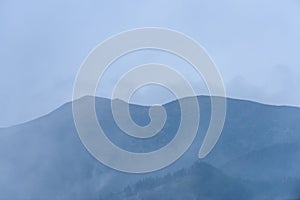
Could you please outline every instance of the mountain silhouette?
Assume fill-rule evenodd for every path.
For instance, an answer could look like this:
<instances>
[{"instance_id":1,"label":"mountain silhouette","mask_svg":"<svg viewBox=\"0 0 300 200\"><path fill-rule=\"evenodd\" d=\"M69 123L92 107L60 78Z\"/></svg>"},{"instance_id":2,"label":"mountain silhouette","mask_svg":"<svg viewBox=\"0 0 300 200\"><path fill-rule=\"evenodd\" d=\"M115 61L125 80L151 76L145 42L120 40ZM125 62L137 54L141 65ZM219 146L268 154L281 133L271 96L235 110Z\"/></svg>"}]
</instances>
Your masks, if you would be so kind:
<instances>
[{"instance_id":1,"label":"mountain silhouette","mask_svg":"<svg viewBox=\"0 0 300 200\"><path fill-rule=\"evenodd\" d=\"M49 114L29 122L12 127L0 129L0 193L2 199L98 199L102 197L109 198L112 193L120 191L128 185L133 185L141 180L156 177L163 177L167 174L174 173L182 169L188 169L198 162L198 152L209 124L211 105L209 96L198 96L201 117L198 134L188 151L176 162L164 169L152 173L142 174L131 174L119 172L103 165L90 155L81 142L75 128L72 112L72 103L67 103ZM253 102L227 98L227 114L224 129L218 142L210 154L201 161L215 168L231 180L237 179L239 181L253 177L251 181L269 181L273 178L261 177L255 173L261 170L271 171L269 175L276 174L276 181L283 181L287 179L295 179L295 183L291 187L295 186L300 175L297 169L291 170L287 173L288 168L283 164L291 162L294 167L300 162L298 154L290 154L294 149L287 144L300 144L300 109L296 107L278 106L265 105ZM113 119L111 108L111 100L97 97L95 105L99 121L108 138L114 143L124 149L135 152L145 152L157 150L170 142L175 135L180 122L180 107L177 100L164 105L168 116L164 127L160 133L149 139L137 139L123 133ZM147 125L150 121L148 114L149 106L144 106L129 104L132 119L139 125ZM92 97L83 97L79 102ZM268 187L273 188L270 184Z\"/></svg>"}]
</instances>

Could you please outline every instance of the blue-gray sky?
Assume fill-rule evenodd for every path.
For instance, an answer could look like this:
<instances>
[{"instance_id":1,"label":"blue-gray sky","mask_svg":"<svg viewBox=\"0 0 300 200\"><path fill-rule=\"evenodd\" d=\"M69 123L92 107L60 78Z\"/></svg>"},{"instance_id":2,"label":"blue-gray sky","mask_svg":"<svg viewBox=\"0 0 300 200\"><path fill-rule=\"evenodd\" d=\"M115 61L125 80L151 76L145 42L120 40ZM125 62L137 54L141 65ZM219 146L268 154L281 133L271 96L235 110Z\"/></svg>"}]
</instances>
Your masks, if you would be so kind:
<instances>
[{"instance_id":1,"label":"blue-gray sky","mask_svg":"<svg viewBox=\"0 0 300 200\"><path fill-rule=\"evenodd\" d=\"M300 106L300 91L298 87L300 83L300 0L247 0L243 1L233 0L224 1L218 0L167 1L163 0L141 1L61 1L55 0L37 1L27 1L1 0L0 5L0 104L0 126L8 126L30 120L53 110L62 104L71 100L73 83L80 65L91 50L99 43L110 36L129 29L150 26L171 28L187 34L204 46L218 67L224 80L228 96L243 99L248 99L270 104L279 104ZM147 61L164 61L183 69L187 77L193 84L199 94L205 93L201 83L194 74L192 70L185 70L184 64L168 55L159 55L149 51L150 57L144 52L122 62L129 64L143 63ZM149 103L157 101L167 101L169 96L164 90L155 87L142 89L134 97L133 101L140 103ZM120 74L120 69L117 64L110 69L112 75L107 75L105 86L99 89L98 94L104 96L108 96L110 87ZM151 98L153 93L159 93L160 99Z\"/></svg>"}]
</instances>

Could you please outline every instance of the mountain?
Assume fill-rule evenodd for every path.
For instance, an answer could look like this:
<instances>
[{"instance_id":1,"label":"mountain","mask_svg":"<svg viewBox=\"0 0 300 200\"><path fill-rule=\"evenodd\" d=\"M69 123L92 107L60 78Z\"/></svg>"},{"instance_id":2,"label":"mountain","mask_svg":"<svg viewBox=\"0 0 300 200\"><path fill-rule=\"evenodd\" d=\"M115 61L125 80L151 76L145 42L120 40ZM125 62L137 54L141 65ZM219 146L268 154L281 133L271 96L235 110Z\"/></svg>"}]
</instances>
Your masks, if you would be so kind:
<instances>
[{"instance_id":1,"label":"mountain","mask_svg":"<svg viewBox=\"0 0 300 200\"><path fill-rule=\"evenodd\" d=\"M199 131L192 145L184 155L172 165L156 172L145 174L129 174L116 171L109 168L100 163L91 156L82 144L77 134L74 124L71 103L65 104L56 110L38 119L12 127L0 129L0 189L1 199L97 199L101 196L109 199L109 195L116 191L120 191L125 187L147 178L162 177L169 173L173 173L181 169L188 169L198 161L198 152L210 120L210 98L206 96L198 96L201 118ZM213 150L203 161L216 168L224 173L239 179L248 178L247 174L252 166L256 166L256 162L250 162L250 158L256 157L255 152L277 145L295 143L300 143L300 109L295 107L273 106L247 101L227 99L227 116L223 132L217 144ZM164 128L154 137L142 140L130 137L122 132L114 122L110 106L111 100L97 97L95 105L99 121L110 140L122 148L136 152L144 152L156 150L167 144L175 135L180 122L180 108L177 100L163 105L168 115ZM129 105L133 120L140 125L146 125L151 120L147 114L149 106ZM295 154L286 157L285 151L290 152L289 148L282 147L280 157L272 155L276 163L283 163L292 162L294 167L300 162L300 157ZM243 162L237 161L243 157L247 160L252 151L253 155L249 157L249 170L243 172ZM267 170L276 170L277 165L260 165L255 169L259 170L262 166ZM290 172L289 177L296 179L300 177L299 171L295 170ZM279 170L276 179L283 182L287 176ZM262 160L271 157L269 153L262 154L258 153ZM257 175L254 181L266 181ZM91 97L85 97L77 101L82 102Z\"/></svg>"}]
</instances>

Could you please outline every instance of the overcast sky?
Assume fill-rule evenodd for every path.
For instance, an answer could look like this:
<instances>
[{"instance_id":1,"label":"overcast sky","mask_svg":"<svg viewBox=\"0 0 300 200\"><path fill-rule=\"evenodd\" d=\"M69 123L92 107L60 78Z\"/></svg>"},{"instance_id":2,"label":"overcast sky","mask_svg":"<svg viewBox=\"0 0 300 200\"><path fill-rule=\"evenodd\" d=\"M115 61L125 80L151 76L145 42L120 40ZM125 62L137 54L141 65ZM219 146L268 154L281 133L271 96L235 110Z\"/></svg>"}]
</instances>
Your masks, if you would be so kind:
<instances>
[{"instance_id":1,"label":"overcast sky","mask_svg":"<svg viewBox=\"0 0 300 200\"><path fill-rule=\"evenodd\" d=\"M63 1L54 0L38 1L25 1L1 0L0 8L0 126L8 126L30 120L53 110L72 98L72 87L77 72L84 59L93 48L99 43L110 36L129 29L150 26L170 28L181 32L193 38L205 48L216 64L224 80L228 96L243 99L248 99L270 104L279 104L300 106L300 91L298 87L300 80L300 0L294 0L218 0L168 1L162 0L140 1ZM104 79L105 87L99 88L98 95L103 96L110 96L110 90L122 71L118 65L132 65L150 62L160 62L173 65L184 73L191 82L198 94L205 94L205 89L192 70L186 70L187 66L179 60L169 55L148 51L134 55L112 66L108 75ZM170 99L169 93L163 89L156 87L142 89L134 96L133 101L139 103L161 103ZM157 98L153 99L153 93L157 94Z\"/></svg>"}]
</instances>

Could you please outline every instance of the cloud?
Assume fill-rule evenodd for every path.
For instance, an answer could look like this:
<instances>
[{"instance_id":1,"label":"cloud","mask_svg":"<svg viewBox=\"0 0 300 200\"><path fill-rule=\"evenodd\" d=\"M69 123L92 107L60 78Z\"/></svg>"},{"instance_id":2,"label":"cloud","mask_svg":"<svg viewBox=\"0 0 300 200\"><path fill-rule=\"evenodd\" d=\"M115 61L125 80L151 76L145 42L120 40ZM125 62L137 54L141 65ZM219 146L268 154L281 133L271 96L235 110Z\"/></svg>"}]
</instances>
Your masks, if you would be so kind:
<instances>
[{"instance_id":1,"label":"cloud","mask_svg":"<svg viewBox=\"0 0 300 200\"><path fill-rule=\"evenodd\" d=\"M78 69L86 56L97 44L112 35L128 29L147 26L158 26L170 28L180 31L192 37L204 46L219 68L225 82L236 97L241 98L248 98L270 103L274 103L300 105L298 101L298 93L295 88L298 83L295 79L300 76L300 62L298 55L300 51L300 12L294 1L222 1L192 1L188 3L184 1L163 1L135 2L131 3L118 1L100 2L87 1L81 2L69 1L65 2L57 1L42 1L33 0L24 2L1 1L0 12L0 24L1 28L0 37L0 64L1 68L0 79L0 126L6 126L26 121L51 111L60 105L71 100L72 86ZM283 77L275 68L270 71L269 66L275 66L279 64L283 64L291 69L292 73L289 77ZM185 71L181 64L176 68L182 68L183 73L198 87L197 78L192 71ZM265 87L267 83L281 84L274 87ZM254 91L246 93L243 88L249 88ZM139 61L148 61L145 57ZM114 84L108 80L107 84ZM174 61L170 63L176 65Z\"/></svg>"},{"instance_id":2,"label":"cloud","mask_svg":"<svg viewBox=\"0 0 300 200\"><path fill-rule=\"evenodd\" d=\"M299 98L300 100L300 92L298 88L300 83L296 72L291 68L287 66L283 65L278 65L267 68L268 73L264 74L265 78L259 81L248 79L243 76L238 76L232 79L227 85L227 92L228 96L236 98L248 99L268 104L285 105L300 105Z\"/></svg>"}]
</instances>

